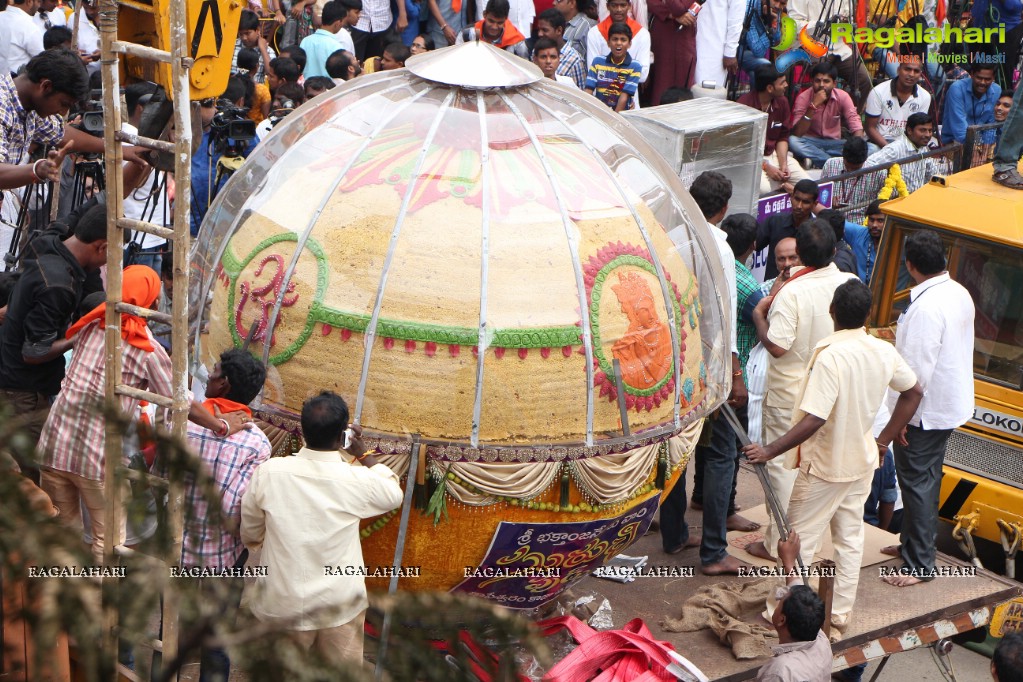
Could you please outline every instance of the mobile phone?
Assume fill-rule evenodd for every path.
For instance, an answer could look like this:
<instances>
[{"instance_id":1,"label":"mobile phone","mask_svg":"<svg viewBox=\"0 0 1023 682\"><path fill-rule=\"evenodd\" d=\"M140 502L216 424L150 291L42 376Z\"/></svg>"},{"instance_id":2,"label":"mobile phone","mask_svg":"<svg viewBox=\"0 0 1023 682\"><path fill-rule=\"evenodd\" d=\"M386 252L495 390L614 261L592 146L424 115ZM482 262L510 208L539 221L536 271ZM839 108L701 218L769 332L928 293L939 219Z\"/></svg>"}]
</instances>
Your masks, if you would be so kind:
<instances>
[{"instance_id":1,"label":"mobile phone","mask_svg":"<svg viewBox=\"0 0 1023 682\"><path fill-rule=\"evenodd\" d=\"M344 438L343 449L347 450L351 447L352 441L354 437L354 430L350 427L345 430L344 434Z\"/></svg>"}]
</instances>

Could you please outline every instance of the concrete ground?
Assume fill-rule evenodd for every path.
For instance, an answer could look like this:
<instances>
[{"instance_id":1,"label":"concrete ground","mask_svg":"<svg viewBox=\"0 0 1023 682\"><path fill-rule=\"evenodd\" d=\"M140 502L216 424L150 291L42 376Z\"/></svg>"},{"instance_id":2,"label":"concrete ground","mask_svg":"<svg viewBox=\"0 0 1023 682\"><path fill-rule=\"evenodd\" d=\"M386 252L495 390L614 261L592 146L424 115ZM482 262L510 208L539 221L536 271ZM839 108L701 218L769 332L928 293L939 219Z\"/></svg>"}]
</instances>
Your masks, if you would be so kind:
<instances>
[{"instance_id":1,"label":"concrete ground","mask_svg":"<svg viewBox=\"0 0 1023 682\"><path fill-rule=\"evenodd\" d=\"M908 680L916 682L936 682L953 679L963 682L985 682L992 679L989 671L990 659L959 645L954 645L948 657L955 674L955 678L943 677L934 658L930 646L893 655L878 676L878 682ZM739 472L736 503L747 510L763 503L763 494L756 477L752 471L743 469ZM643 552L637 552L635 546L626 553L632 555L648 553L651 564L674 564L661 552L659 538L648 537L642 542ZM943 533L939 540L939 549L955 557L964 558L952 542L947 528L942 528ZM644 585L660 591L651 581L636 581L627 587L637 586L636 604L657 596L643 594ZM587 590L599 590L604 581L590 577L573 589L580 594L586 594ZM700 533L701 513L689 510L686 517L692 531ZM879 667L879 662L870 662L863 678L864 682L869 682ZM679 563L699 563L695 550L688 550L680 555L688 558ZM655 623L647 623L655 637L666 638ZM689 466L687 473L687 491L692 492L693 467ZM628 620L627 614L616 614L615 621L617 625L620 616L623 621ZM731 656L730 652L723 645L720 652L724 656Z\"/></svg>"}]
</instances>

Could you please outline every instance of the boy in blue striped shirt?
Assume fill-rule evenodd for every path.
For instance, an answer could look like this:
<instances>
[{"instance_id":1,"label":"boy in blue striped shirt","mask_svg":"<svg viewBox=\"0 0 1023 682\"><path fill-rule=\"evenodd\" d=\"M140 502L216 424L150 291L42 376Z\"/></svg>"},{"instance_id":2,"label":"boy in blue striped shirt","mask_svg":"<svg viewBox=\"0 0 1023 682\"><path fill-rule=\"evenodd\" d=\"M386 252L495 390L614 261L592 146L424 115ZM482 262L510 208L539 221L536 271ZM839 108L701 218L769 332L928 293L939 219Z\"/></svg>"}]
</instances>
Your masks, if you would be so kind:
<instances>
[{"instance_id":1,"label":"boy in blue striped shirt","mask_svg":"<svg viewBox=\"0 0 1023 682\"><path fill-rule=\"evenodd\" d=\"M637 92L642 72L642 65L628 53L633 38L631 28L625 22L614 22L608 30L608 44L611 52L604 56L597 56L589 68L585 89L611 108L618 112L633 108L632 100Z\"/></svg>"}]
</instances>

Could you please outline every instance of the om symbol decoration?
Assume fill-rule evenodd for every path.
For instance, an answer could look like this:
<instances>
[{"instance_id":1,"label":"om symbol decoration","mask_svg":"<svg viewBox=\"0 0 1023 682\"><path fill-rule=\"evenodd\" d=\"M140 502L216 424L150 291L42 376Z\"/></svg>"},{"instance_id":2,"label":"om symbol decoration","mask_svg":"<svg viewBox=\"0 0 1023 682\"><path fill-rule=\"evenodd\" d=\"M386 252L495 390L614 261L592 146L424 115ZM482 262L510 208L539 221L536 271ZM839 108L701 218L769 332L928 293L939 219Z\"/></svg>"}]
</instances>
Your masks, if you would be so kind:
<instances>
[{"instance_id":1,"label":"om symbol decoration","mask_svg":"<svg viewBox=\"0 0 1023 682\"><path fill-rule=\"evenodd\" d=\"M311 238L304 243L293 273L288 274L295 257L287 242L298 242L298 234L282 233L263 240L242 259L236 259L228 248L221 260L222 276L228 288L229 329L235 345L242 348L252 328L252 341L274 351L268 358L271 365L278 365L293 358L310 337L314 323L314 312L322 300L328 281L326 257L321 246ZM279 298L281 308L271 329L271 319ZM309 276L310 269L316 273L315 279ZM289 311L286 325L284 309ZM298 277L299 273L305 273L305 280Z\"/></svg>"},{"instance_id":2,"label":"om symbol decoration","mask_svg":"<svg viewBox=\"0 0 1023 682\"><path fill-rule=\"evenodd\" d=\"M274 274L264 286L256 286L245 280L238 285L240 299L235 311L234 320L236 333L243 338L247 337L248 331L242 321L246 305L251 303L260 309L259 317L251 341L266 341L272 311L284 285L285 265L284 257L278 253L263 257L254 274L254 278L260 278L268 263L277 266ZM285 295L281 301L281 307L293 307L298 301L298 295L287 296L295 291L295 283L289 281L286 286ZM276 335L272 333L270 337L270 347L276 344Z\"/></svg>"}]
</instances>

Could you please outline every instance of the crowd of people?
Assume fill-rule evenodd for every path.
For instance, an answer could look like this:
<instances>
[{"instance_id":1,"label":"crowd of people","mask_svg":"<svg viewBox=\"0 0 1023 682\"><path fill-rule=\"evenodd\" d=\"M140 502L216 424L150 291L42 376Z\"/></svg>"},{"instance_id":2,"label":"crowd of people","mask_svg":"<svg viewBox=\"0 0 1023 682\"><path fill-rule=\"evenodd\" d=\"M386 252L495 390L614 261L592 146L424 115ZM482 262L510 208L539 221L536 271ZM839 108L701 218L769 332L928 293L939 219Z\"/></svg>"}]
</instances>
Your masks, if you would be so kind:
<instances>
[{"instance_id":1,"label":"crowd of people","mask_svg":"<svg viewBox=\"0 0 1023 682\"><path fill-rule=\"evenodd\" d=\"M542 0L495 0L464 4L458 0L408 0L397 4L397 13L383 0L344 0L344 7L330 8L338 1L302 6L312 32L288 32L283 25L274 35L280 46L299 44L310 53L303 73L346 80L363 72L400 66L406 56L470 40L483 40L538 64L546 77L581 88L614 110L681 101L697 94L731 98L769 114L768 140L764 152L762 194L790 189L811 168L837 170L830 161L845 158L845 145L857 138L865 141L869 167L924 153L941 145L966 142L968 128L1004 123L1013 96L1023 19L1012 2L978 3L971 16L945 18L932 6L872 4L869 14L872 27L939 27L951 20L979 28L1004 23L1007 41L979 46L976 52L967 52L968 44L951 42L943 46L851 44L830 36L830 21L850 20L853 6L844 2L828 10L835 16L821 24L822 4L805 0L727 0L711 3L681 0L559 0L549 6ZM781 42L781 25L789 20L828 47L821 60L775 71L770 47ZM1000 132L995 126L982 129L968 154L969 165L991 160ZM945 159L914 163L914 182L951 168ZM932 135L910 136L905 123L914 115L927 116ZM242 26L252 26L252 38L238 43L255 49L259 17L253 11L243 18ZM1000 168L995 181L1019 188L1023 183L1012 169ZM332 50L343 50L346 58L332 70L326 68ZM279 8L269 7L262 12L284 25ZM274 55L265 49L257 79Z\"/></svg>"},{"instance_id":2,"label":"crowd of people","mask_svg":"<svg viewBox=\"0 0 1023 682\"><path fill-rule=\"evenodd\" d=\"M972 416L971 376L973 364L974 303L965 288L948 277L943 243L935 231L913 232L901 247L907 273L914 283L894 346L865 333L872 298L866 283L872 269L859 264L876 258L885 220L877 200L866 209L867 225L849 223L839 211L818 209L818 184L805 178L793 186L792 212L774 215L759 224L751 215L727 212L732 189L729 179L710 170L695 178L690 191L716 238L716 251L727 279L732 321L732 389L727 404L737 412L754 444L742 447L730 422L720 414L710 416L695 452L695 489L703 519L703 536L690 536L684 516L687 492L682 478L661 505L660 528L663 550L671 555L696 546L704 575L739 574L749 566L726 552L726 532L760 527L735 513L734 494L740 451L752 464L763 465L774 494L800 544L785 536L772 517L764 531L764 540L747 547L752 555L788 566L797 556L809 567L826 529L831 531L836 573L830 624L832 639L840 639L853 618L864 543L865 521L900 535L900 544L885 549L904 561L898 572L884 580L897 588L935 579L939 487L947 439ZM766 281L758 283L749 268L753 251L769 250ZM771 597L763 617L778 625L778 600ZM845 679L858 680L860 671L852 670ZM817 624L806 641L816 639Z\"/></svg>"}]
</instances>

